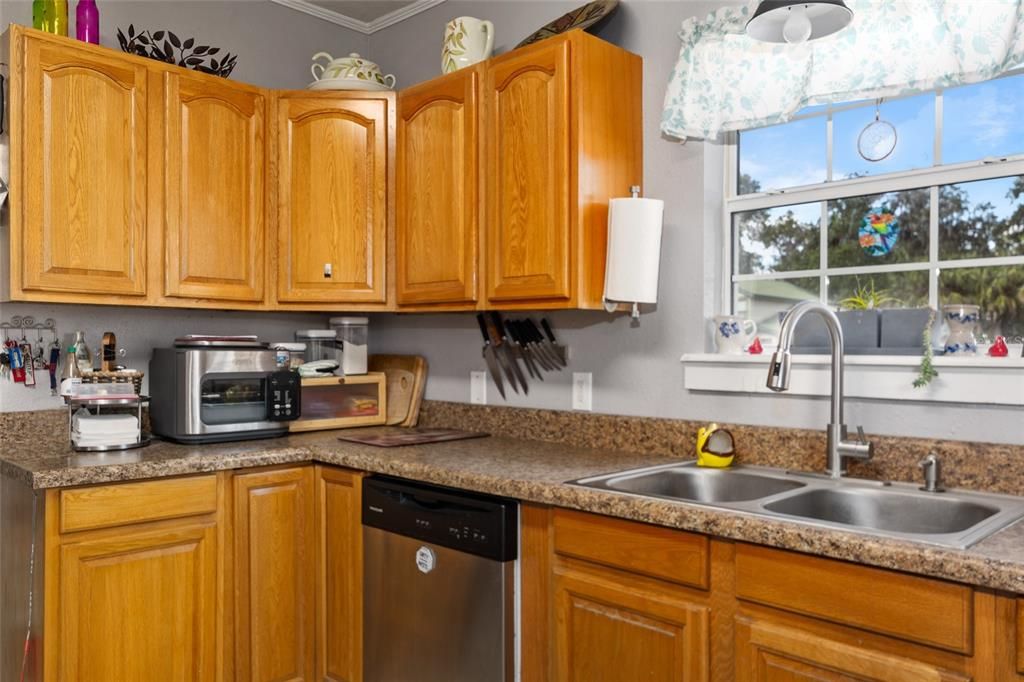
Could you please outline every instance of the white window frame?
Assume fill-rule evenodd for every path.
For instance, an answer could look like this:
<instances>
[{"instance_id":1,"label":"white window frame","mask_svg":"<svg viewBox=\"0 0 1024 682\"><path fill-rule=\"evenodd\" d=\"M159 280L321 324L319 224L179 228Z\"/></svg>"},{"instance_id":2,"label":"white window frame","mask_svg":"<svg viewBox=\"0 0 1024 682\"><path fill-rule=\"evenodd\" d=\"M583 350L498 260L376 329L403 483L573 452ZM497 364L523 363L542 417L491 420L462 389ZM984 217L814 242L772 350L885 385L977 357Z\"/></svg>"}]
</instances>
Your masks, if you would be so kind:
<instances>
[{"instance_id":1,"label":"white window frame","mask_svg":"<svg viewBox=\"0 0 1024 682\"><path fill-rule=\"evenodd\" d=\"M828 106L825 112L814 112L793 117L793 121L825 116L827 129L826 157L828 176L825 182L777 190L771 189L756 193L738 195L739 159L738 133L733 132L725 134L722 232L722 300L725 314L734 314L735 308L733 288L737 282L760 280L782 280L803 277L819 277L819 300L827 304L827 283L830 276L913 271L928 271L928 305L934 309L939 306L938 275L944 269L985 266L1024 265L1024 255L1003 257L945 260L939 259L939 186L991 179L1024 174L1024 153L1002 157L988 157L980 160L954 164L942 164L942 113L944 88L936 91L934 154L934 165L930 167L836 181L831 180L833 153L833 115L838 112L868 106L863 102ZM828 267L828 218L827 201L846 197L886 193L919 188L930 190L929 253L926 261L868 266ZM822 213L819 226L820 242L820 261L818 269L736 275L733 258L739 249L732 226L735 213L822 201ZM1000 78L1024 74L1024 69L1015 69ZM905 99L916 94L887 100Z\"/></svg>"}]
</instances>

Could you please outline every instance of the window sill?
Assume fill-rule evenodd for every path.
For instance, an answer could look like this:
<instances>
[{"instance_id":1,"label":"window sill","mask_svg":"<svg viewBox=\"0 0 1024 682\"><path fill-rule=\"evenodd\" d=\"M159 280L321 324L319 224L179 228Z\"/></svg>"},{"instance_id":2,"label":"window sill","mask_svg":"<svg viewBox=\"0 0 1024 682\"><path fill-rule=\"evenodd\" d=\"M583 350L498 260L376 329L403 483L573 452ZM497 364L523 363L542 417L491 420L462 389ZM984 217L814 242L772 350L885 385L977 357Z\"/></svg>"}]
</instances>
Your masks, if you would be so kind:
<instances>
[{"instance_id":1,"label":"window sill","mask_svg":"<svg viewBox=\"0 0 1024 682\"><path fill-rule=\"evenodd\" d=\"M934 357L933 364L940 374L927 387L914 389L913 384L921 358L913 356L846 356L845 361L844 393L846 397L888 400L1024 406L1024 359L1017 357L993 358L985 356L965 357ZM684 366L684 387L691 391L738 393L771 393L765 384L770 353L767 349L762 355L687 354L680 359ZM828 396L830 392L830 358L826 355L793 355L790 395Z\"/></svg>"}]
</instances>

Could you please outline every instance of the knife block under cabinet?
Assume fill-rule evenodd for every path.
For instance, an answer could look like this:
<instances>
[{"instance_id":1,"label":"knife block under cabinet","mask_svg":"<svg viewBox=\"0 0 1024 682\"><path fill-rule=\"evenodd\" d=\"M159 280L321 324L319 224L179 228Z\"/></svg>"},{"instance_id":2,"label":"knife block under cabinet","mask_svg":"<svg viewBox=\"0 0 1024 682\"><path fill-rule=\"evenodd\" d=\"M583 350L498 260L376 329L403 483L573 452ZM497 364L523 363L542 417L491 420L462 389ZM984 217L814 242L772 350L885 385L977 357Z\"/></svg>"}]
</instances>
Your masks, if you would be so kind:
<instances>
[{"instance_id":1,"label":"knife block under cabinet","mask_svg":"<svg viewBox=\"0 0 1024 682\"><path fill-rule=\"evenodd\" d=\"M290 423L289 431L296 432L379 425L385 424L387 413L386 374L380 372L371 372L361 375L351 375L343 377L307 377L301 379L301 418Z\"/></svg>"}]
</instances>

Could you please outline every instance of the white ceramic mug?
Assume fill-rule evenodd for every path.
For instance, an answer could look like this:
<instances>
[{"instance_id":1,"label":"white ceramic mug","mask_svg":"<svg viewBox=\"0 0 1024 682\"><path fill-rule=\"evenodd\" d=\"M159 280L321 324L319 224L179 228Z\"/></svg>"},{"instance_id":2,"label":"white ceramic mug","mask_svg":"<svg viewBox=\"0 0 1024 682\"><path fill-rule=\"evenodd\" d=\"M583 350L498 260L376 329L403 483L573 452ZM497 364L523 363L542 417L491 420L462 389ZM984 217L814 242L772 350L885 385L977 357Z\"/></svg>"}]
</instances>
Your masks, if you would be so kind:
<instances>
[{"instance_id":1,"label":"white ceramic mug","mask_svg":"<svg viewBox=\"0 0 1024 682\"><path fill-rule=\"evenodd\" d=\"M742 354L746 352L757 333L757 325L751 320L744 320L734 316L720 315L713 318L715 326L715 337L717 352L721 354Z\"/></svg>"},{"instance_id":2,"label":"white ceramic mug","mask_svg":"<svg viewBox=\"0 0 1024 682\"><path fill-rule=\"evenodd\" d=\"M442 73L447 74L489 58L493 50L494 38L494 27L492 22L466 16L453 19L446 24L442 50Z\"/></svg>"}]
</instances>

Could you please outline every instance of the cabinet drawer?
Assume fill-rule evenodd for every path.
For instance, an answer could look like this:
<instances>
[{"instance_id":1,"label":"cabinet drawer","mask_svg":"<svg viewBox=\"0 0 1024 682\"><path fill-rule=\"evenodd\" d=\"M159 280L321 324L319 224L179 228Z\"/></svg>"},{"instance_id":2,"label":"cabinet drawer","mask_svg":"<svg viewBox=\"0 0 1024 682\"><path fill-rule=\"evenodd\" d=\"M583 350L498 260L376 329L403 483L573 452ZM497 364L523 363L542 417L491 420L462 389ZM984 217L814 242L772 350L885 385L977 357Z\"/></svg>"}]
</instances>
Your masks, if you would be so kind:
<instances>
[{"instance_id":1,"label":"cabinet drawer","mask_svg":"<svg viewBox=\"0 0 1024 682\"><path fill-rule=\"evenodd\" d=\"M836 561L748 545L736 545L736 590L739 598L952 651L969 654L972 648L972 590L967 586Z\"/></svg>"},{"instance_id":2,"label":"cabinet drawer","mask_svg":"<svg viewBox=\"0 0 1024 682\"><path fill-rule=\"evenodd\" d=\"M554 517L554 545L557 553L587 560L625 570L704 589L708 588L708 539L703 536L637 522L633 522L577 512L556 510Z\"/></svg>"},{"instance_id":3,"label":"cabinet drawer","mask_svg":"<svg viewBox=\"0 0 1024 682\"><path fill-rule=\"evenodd\" d=\"M216 476L210 475L196 477L180 478L69 489L60 491L60 531L64 533L209 513L217 510L217 493Z\"/></svg>"}]
</instances>

